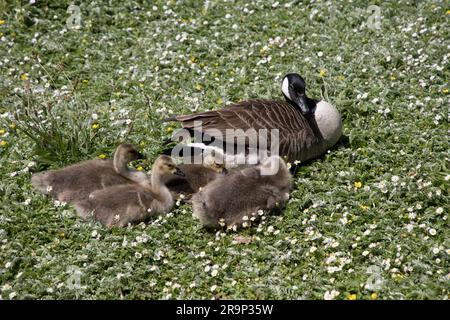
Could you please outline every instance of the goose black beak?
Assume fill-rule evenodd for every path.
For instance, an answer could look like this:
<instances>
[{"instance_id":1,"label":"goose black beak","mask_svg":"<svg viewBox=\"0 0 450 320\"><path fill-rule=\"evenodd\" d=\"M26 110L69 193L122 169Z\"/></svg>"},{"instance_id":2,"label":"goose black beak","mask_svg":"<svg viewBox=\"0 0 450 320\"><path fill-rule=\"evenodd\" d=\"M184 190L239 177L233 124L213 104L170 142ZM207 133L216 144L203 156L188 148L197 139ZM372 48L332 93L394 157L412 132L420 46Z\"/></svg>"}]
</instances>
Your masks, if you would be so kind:
<instances>
[{"instance_id":1,"label":"goose black beak","mask_svg":"<svg viewBox=\"0 0 450 320\"><path fill-rule=\"evenodd\" d=\"M312 111L311 110L308 106L307 102L306 97L303 93L302 95L297 96L294 102L296 103L296 104L300 109L303 115L307 116L311 115Z\"/></svg>"},{"instance_id":2,"label":"goose black beak","mask_svg":"<svg viewBox=\"0 0 450 320\"><path fill-rule=\"evenodd\" d=\"M185 174L177 167L176 166L175 172L172 174L179 176L185 176Z\"/></svg>"}]
</instances>

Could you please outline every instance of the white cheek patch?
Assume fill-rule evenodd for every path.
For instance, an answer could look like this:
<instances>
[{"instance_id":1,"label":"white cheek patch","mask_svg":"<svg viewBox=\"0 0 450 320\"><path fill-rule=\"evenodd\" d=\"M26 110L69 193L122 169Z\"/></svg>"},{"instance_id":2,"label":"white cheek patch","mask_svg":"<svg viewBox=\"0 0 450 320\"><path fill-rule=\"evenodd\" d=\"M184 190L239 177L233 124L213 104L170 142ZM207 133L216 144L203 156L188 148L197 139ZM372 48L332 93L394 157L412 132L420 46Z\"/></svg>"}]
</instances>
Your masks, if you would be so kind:
<instances>
[{"instance_id":1,"label":"white cheek patch","mask_svg":"<svg viewBox=\"0 0 450 320\"><path fill-rule=\"evenodd\" d=\"M287 98L291 100L292 100L290 95L289 92L289 81L287 77L285 78L284 79L282 85L282 91Z\"/></svg>"}]
</instances>

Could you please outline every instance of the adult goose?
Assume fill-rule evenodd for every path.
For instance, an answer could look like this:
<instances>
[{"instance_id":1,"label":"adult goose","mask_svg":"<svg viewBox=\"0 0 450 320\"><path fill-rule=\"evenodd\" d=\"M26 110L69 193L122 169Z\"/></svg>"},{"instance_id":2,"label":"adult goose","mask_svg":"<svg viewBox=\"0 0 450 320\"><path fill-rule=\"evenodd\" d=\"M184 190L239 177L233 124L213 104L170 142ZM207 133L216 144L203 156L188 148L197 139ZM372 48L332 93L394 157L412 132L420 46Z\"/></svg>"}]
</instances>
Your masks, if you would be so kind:
<instances>
[{"instance_id":1,"label":"adult goose","mask_svg":"<svg viewBox=\"0 0 450 320\"><path fill-rule=\"evenodd\" d=\"M219 110L202 112L189 115L179 115L165 119L165 121L179 121L184 129L188 129L192 136L196 132L201 132L204 140L204 134L210 132L220 132L222 137L226 137L226 129L242 129L235 131L236 136L232 141L214 135L214 143L223 142L225 152L230 154L229 147L231 142L233 152L244 144L244 148L248 153L249 140L245 132L249 129L265 129L269 132L273 129L278 129L279 155L292 162L296 160L305 161L317 157L324 153L338 141L342 133L342 124L341 115L335 107L326 101L318 101L307 97L305 80L299 75L292 72L283 78L281 88L286 101L262 100L250 100L237 103ZM270 132L267 137L267 151L272 147ZM197 126L201 122L201 127Z\"/></svg>"}]
</instances>

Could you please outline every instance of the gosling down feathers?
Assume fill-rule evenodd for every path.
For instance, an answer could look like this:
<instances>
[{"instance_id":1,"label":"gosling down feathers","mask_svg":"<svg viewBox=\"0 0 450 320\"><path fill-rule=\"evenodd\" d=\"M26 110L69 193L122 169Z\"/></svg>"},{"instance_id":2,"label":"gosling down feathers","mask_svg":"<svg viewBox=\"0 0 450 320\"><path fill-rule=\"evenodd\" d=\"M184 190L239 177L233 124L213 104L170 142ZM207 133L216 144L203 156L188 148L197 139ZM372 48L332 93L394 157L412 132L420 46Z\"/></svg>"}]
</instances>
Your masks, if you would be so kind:
<instances>
[{"instance_id":1,"label":"gosling down feathers","mask_svg":"<svg viewBox=\"0 0 450 320\"><path fill-rule=\"evenodd\" d=\"M179 121L184 129L188 129L191 135L196 131L208 136L208 132L220 132L222 137L226 137L226 129L242 129L236 132L237 142L232 140L233 150L239 149L235 145L244 144L244 149L248 149L248 137L245 132L249 129L262 130L267 129L267 150L270 155L271 137L270 130L279 129L279 155L285 157L290 161L305 161L316 157L324 153L338 141L342 133L342 123L341 116L337 109L328 102L311 99L306 95L306 84L303 78L297 74L288 74L282 80L282 91L286 101L260 100L243 101L219 110L202 112L189 115L181 115L168 118L164 121ZM214 135L215 141L222 141L226 148L230 143ZM201 130L194 123L201 122Z\"/></svg>"},{"instance_id":2,"label":"gosling down feathers","mask_svg":"<svg viewBox=\"0 0 450 320\"><path fill-rule=\"evenodd\" d=\"M223 161L223 154L213 151L213 152L206 153L202 164L181 164L177 166L184 174L184 176L179 176L171 178L167 184L167 186L175 197L182 195L186 197L188 201L193 194L199 191L199 189L207 185L207 184L228 172Z\"/></svg>"},{"instance_id":3,"label":"gosling down feathers","mask_svg":"<svg viewBox=\"0 0 450 320\"><path fill-rule=\"evenodd\" d=\"M164 155L158 157L152 167L151 181L147 180L137 183L114 186L92 192L87 201L75 205L76 210L82 215L86 216L92 213L94 219L100 222L107 227L114 227L112 226L124 227L130 224L135 224L146 221L151 217L163 213L167 213L173 206L174 201L172 195L166 185L170 178L174 175L182 176L183 174L170 157Z\"/></svg>"},{"instance_id":4,"label":"gosling down feathers","mask_svg":"<svg viewBox=\"0 0 450 320\"><path fill-rule=\"evenodd\" d=\"M34 174L31 180L34 187L44 194L47 194L60 201L72 203L86 200L91 192L95 190L102 189L109 186L123 184L129 184L145 180L146 176L145 173L128 168L128 163L143 157L131 144L120 144L115 151L113 160L103 159L95 159L86 161L56 170L50 170Z\"/></svg>"},{"instance_id":5,"label":"gosling down feathers","mask_svg":"<svg viewBox=\"0 0 450 320\"><path fill-rule=\"evenodd\" d=\"M260 165L248 167L242 170L236 171L226 176L219 177L193 196L192 200L193 208L193 213L205 227L216 227L225 225L229 227L242 225L256 219L259 210L283 208L287 200L292 186L291 175L284 161L279 156L271 156L263 161Z\"/></svg>"}]
</instances>

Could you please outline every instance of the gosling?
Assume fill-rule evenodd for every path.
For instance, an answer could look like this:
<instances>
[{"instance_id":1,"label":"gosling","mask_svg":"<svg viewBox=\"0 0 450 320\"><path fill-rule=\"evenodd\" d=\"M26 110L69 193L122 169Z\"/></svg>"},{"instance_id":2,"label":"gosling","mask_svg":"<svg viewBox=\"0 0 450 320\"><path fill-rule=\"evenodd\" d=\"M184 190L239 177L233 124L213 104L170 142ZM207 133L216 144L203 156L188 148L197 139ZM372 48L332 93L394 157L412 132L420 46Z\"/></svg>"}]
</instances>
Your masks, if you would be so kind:
<instances>
[{"instance_id":1,"label":"gosling","mask_svg":"<svg viewBox=\"0 0 450 320\"><path fill-rule=\"evenodd\" d=\"M167 184L167 186L176 199L182 195L186 202L188 202L192 195L211 182L219 177L228 173L223 160L223 155L213 151L206 154L202 164L181 164L177 167L186 175L182 177L172 177Z\"/></svg>"},{"instance_id":2,"label":"gosling","mask_svg":"<svg viewBox=\"0 0 450 320\"><path fill-rule=\"evenodd\" d=\"M162 155L157 158L152 168L151 180L147 180L137 183L125 185L120 185L94 191L89 195L89 199L83 203L78 203L74 206L80 214L85 216L92 213L94 219L100 222L106 227L110 228L114 226L124 227L130 224L136 224L143 222L156 215L169 212L174 203L173 197L166 184L174 175L183 176L183 172L176 166L172 158L168 156Z\"/></svg>"},{"instance_id":3,"label":"gosling","mask_svg":"<svg viewBox=\"0 0 450 320\"><path fill-rule=\"evenodd\" d=\"M221 226L233 227L234 226L244 226L257 218L259 210L267 210L280 209L284 207L286 202L289 198L289 193L292 187L292 177L284 161L279 156L271 156L263 161L260 165L252 166L246 168L232 173L227 176L219 177L193 196L192 200L194 217L195 215L205 227L214 228Z\"/></svg>"},{"instance_id":4,"label":"gosling","mask_svg":"<svg viewBox=\"0 0 450 320\"><path fill-rule=\"evenodd\" d=\"M116 149L114 155L113 160L103 159L95 159L86 161L56 170L50 170L34 174L31 179L33 186L42 193L49 195L58 200L71 203L86 200L91 192L95 190L102 189L113 185L134 183L144 181L148 176L144 173L127 167L130 162L144 157L130 144L121 144Z\"/></svg>"}]
</instances>

